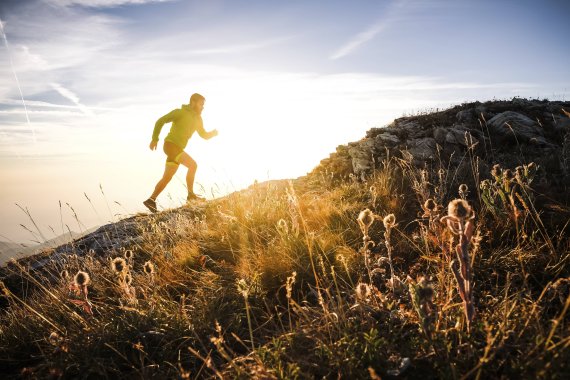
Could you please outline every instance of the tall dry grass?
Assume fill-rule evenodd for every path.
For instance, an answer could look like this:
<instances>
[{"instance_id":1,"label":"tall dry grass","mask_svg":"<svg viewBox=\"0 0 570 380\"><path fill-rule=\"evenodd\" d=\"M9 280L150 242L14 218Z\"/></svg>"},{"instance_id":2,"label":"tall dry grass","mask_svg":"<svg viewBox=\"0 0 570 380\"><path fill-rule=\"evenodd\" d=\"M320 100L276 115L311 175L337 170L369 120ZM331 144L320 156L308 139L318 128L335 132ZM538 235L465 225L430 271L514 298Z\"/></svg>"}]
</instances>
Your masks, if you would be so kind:
<instances>
[{"instance_id":1,"label":"tall dry grass","mask_svg":"<svg viewBox=\"0 0 570 380\"><path fill-rule=\"evenodd\" d=\"M366 181L351 179L334 183L324 177L308 177L294 181L260 184L215 201L141 218L138 228L139 242L116 252L82 252L52 262L40 272L13 263L9 268L20 281L18 287L8 281L2 289L4 306L0 313L0 367L8 377L119 378L392 378L564 378L568 376L570 281L568 268L569 240L541 218L541 212L535 208L529 171L509 178L503 173L500 181L489 173L477 173L489 182L460 187L446 168L420 171L404 160L389 159ZM448 211L448 204L455 199L468 210ZM79 271L89 274L89 284L73 279Z\"/></svg>"}]
</instances>

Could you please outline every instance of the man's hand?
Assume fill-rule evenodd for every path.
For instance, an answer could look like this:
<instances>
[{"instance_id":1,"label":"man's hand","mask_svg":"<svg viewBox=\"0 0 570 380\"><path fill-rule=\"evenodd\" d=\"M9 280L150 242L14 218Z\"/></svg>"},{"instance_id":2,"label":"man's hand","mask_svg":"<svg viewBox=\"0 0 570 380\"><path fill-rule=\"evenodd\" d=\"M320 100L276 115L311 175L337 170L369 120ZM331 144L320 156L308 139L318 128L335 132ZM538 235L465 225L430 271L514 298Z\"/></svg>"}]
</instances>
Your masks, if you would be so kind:
<instances>
[{"instance_id":1,"label":"man's hand","mask_svg":"<svg viewBox=\"0 0 570 380\"><path fill-rule=\"evenodd\" d=\"M214 137L218 135L218 131L219 130L215 129L211 131L211 136Z\"/></svg>"},{"instance_id":2,"label":"man's hand","mask_svg":"<svg viewBox=\"0 0 570 380\"><path fill-rule=\"evenodd\" d=\"M152 150L156 150L158 142L159 141L151 141L150 145L149 146L150 149Z\"/></svg>"}]
</instances>

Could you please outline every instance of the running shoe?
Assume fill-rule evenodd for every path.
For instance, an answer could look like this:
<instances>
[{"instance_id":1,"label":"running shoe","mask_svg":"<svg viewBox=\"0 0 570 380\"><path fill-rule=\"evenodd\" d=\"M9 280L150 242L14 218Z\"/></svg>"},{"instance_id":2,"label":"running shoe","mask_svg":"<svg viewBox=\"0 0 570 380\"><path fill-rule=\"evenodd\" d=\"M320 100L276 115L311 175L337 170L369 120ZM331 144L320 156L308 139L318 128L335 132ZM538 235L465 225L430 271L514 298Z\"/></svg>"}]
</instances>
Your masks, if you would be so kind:
<instances>
[{"instance_id":1,"label":"running shoe","mask_svg":"<svg viewBox=\"0 0 570 380\"><path fill-rule=\"evenodd\" d=\"M187 197L187 202L196 201L204 201L205 199L205 198L195 194L196 193L189 193Z\"/></svg>"},{"instance_id":2,"label":"running shoe","mask_svg":"<svg viewBox=\"0 0 570 380\"><path fill-rule=\"evenodd\" d=\"M150 198L143 202L143 203L152 213L156 213L158 211L157 208L155 200L154 200Z\"/></svg>"}]
</instances>

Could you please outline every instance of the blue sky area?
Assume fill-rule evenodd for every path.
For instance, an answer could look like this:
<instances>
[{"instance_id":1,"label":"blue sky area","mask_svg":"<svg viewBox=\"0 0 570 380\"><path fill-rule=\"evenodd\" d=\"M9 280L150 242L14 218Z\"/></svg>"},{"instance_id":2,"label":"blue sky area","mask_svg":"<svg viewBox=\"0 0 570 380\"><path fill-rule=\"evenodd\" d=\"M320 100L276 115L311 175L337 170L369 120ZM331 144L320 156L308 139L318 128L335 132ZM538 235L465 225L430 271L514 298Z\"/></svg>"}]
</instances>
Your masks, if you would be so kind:
<instances>
[{"instance_id":1,"label":"blue sky area","mask_svg":"<svg viewBox=\"0 0 570 380\"><path fill-rule=\"evenodd\" d=\"M15 203L29 208L45 235L62 231L58 201L72 205L82 222L73 221L71 210L64 207L62 218L75 231L145 210L141 202L148 197L165 164L162 153L147 149L155 119L186 102L194 91L207 96L203 116L206 129L218 129L221 135L207 142L194 136L186 150L199 162L196 191L211 198L248 186L255 180L298 177L310 171L338 145L360 139L369 128L381 126L402 115L476 100L509 99L515 96L568 101L570 84L570 53L568 48L570 1L404 1L287 1L5 0L0 3L1 36L0 61L0 240L29 242L35 237L18 225L30 223ZM186 195L182 170L158 202L164 208L179 206Z\"/></svg>"}]
</instances>

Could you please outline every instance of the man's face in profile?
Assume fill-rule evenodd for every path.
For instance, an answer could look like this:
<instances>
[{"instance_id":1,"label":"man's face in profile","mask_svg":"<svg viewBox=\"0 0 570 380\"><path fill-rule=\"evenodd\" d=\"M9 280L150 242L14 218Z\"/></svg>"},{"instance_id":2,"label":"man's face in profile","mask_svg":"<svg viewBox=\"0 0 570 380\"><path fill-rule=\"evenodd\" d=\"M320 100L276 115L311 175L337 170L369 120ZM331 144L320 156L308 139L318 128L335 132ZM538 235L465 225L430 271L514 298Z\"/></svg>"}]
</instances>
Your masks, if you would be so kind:
<instances>
[{"instance_id":1,"label":"man's face in profile","mask_svg":"<svg viewBox=\"0 0 570 380\"><path fill-rule=\"evenodd\" d=\"M194 102L192 106L193 109L200 114L201 114L202 111L204 107L205 101L206 100L202 99Z\"/></svg>"}]
</instances>

